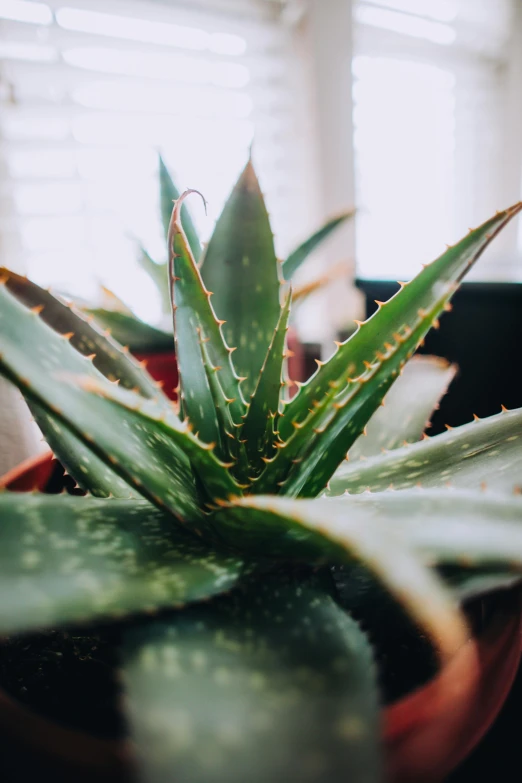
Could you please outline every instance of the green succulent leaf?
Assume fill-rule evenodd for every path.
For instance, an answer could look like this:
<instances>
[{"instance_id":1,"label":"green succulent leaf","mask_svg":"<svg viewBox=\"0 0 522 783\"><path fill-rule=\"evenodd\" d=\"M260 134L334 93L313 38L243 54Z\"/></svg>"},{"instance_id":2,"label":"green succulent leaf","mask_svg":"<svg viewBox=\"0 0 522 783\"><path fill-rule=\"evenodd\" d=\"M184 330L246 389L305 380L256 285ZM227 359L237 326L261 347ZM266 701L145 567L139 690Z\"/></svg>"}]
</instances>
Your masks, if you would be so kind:
<instances>
[{"instance_id":1,"label":"green succulent leaf","mask_svg":"<svg viewBox=\"0 0 522 783\"><path fill-rule=\"evenodd\" d=\"M522 207L518 205L484 224L438 259L387 303L349 340L341 345L336 353L286 406L279 425L282 440L286 439L285 428L297 428L278 452L257 483L256 493L268 492L277 484L284 494L314 497L322 490L366 425L403 367L438 317L455 291L460 280L494 236ZM295 400L298 410L305 400L308 414L302 419L293 406ZM335 377L334 371L344 355L342 374ZM319 395L307 403L310 392L314 388ZM411 293L415 293L415 305L410 300ZM396 313L398 301L404 306Z\"/></svg>"},{"instance_id":2,"label":"green succulent leaf","mask_svg":"<svg viewBox=\"0 0 522 783\"><path fill-rule=\"evenodd\" d=\"M218 318L225 320L224 335L228 345L236 349L234 363L240 376L244 378L242 388L246 396L251 395L263 364L280 314L278 267L268 215L256 175L250 160L231 194L217 223L204 255L202 273L205 286L213 293L212 304Z\"/></svg>"},{"instance_id":3,"label":"green succulent leaf","mask_svg":"<svg viewBox=\"0 0 522 783\"><path fill-rule=\"evenodd\" d=\"M290 779L314 783L344 779L361 783L376 783L382 779L379 715L375 671L370 648L359 626L316 585L269 576L213 602L212 607L196 607L159 624L140 627L127 633L124 645L124 678L129 696L131 732L136 742L143 779L155 783L178 779L188 783L245 783L285 783Z\"/></svg>"},{"instance_id":4,"label":"green succulent leaf","mask_svg":"<svg viewBox=\"0 0 522 783\"><path fill-rule=\"evenodd\" d=\"M173 204L180 196L180 192L174 182L161 156L159 156L160 199L162 222L165 234L165 238L168 240L170 222L173 208ZM199 261L201 253L201 243L187 206L184 203L181 209L181 222L193 255L196 261Z\"/></svg>"},{"instance_id":5,"label":"green succulent leaf","mask_svg":"<svg viewBox=\"0 0 522 783\"><path fill-rule=\"evenodd\" d=\"M119 380L123 387L138 389L141 394L147 397L158 395L158 389L150 378L132 358L125 354L111 338L102 333L72 307L28 280L7 270L0 270L0 276L4 281L4 289L29 308L36 308L35 313L57 333L53 340L58 344L67 340L82 355L94 354L93 364L112 381ZM81 488L98 496L128 497L137 493L106 464L97 458L53 412L51 407L42 406L33 398L29 398L32 413L52 450ZM32 336L27 344L27 351L44 348L39 358L43 373L50 358L44 355L58 349L45 346L45 342L32 344ZM58 339L58 335L66 335L65 339ZM81 367L87 363L81 360Z\"/></svg>"},{"instance_id":6,"label":"green succulent leaf","mask_svg":"<svg viewBox=\"0 0 522 783\"><path fill-rule=\"evenodd\" d=\"M310 564L353 565L358 561L363 562L433 640L443 657L453 655L466 637L461 618L451 597L437 578L423 563L420 554L414 551L394 527L373 511L370 504L358 503L358 497L344 499L294 500L272 496L250 496L219 504L224 507L212 516L213 527L223 542L246 554L248 552L284 562L302 562ZM415 513L415 505L410 500L407 510ZM383 493L386 499L394 493Z\"/></svg>"},{"instance_id":7,"label":"green succulent leaf","mask_svg":"<svg viewBox=\"0 0 522 783\"><path fill-rule=\"evenodd\" d=\"M439 487L449 483L456 487L480 489L482 487L507 492L522 488L522 453L519 445L522 440L522 409L508 411L450 430L445 433L364 461L343 463L331 480L326 494L341 495L345 492L356 494L366 490L379 491L391 486L395 489L407 489L419 484L425 487Z\"/></svg>"},{"instance_id":8,"label":"green succulent leaf","mask_svg":"<svg viewBox=\"0 0 522 783\"><path fill-rule=\"evenodd\" d=\"M0 631L5 634L101 618L113 618L130 613L182 606L230 590L239 580L245 569L239 557L210 550L194 537L173 526L171 517L142 500L104 500L87 497L60 496L5 492L0 495Z\"/></svg>"},{"instance_id":9,"label":"green succulent leaf","mask_svg":"<svg viewBox=\"0 0 522 783\"><path fill-rule=\"evenodd\" d=\"M283 263L282 268L284 279L289 281L303 263L340 225L353 218L355 214L355 210L351 210L343 213L328 220L320 229L315 232L295 249L286 259Z\"/></svg>"},{"instance_id":10,"label":"green succulent leaf","mask_svg":"<svg viewBox=\"0 0 522 783\"><path fill-rule=\"evenodd\" d=\"M366 371L366 363L380 362L379 355L389 351L388 346L395 346L413 332L417 332L420 324L430 315L432 324L444 309L463 278L491 241L514 216L520 212L522 205L518 204L498 214L470 233L431 264L427 265L417 277L407 284L403 284L400 291L386 303L345 342L339 345L335 353L301 388L299 392L286 406L280 429L282 438L286 440L292 433L292 424L306 419L311 408L326 396L334 394L345 385L347 377L356 378ZM331 384L338 384L332 388Z\"/></svg>"},{"instance_id":11,"label":"green succulent leaf","mask_svg":"<svg viewBox=\"0 0 522 783\"><path fill-rule=\"evenodd\" d=\"M109 467L104 461L100 459L57 417L52 412L33 400L30 404L31 411L36 422L44 434L45 440L64 468L66 472L72 476L80 488L98 497L142 497L139 493Z\"/></svg>"},{"instance_id":12,"label":"green succulent leaf","mask_svg":"<svg viewBox=\"0 0 522 783\"><path fill-rule=\"evenodd\" d=\"M30 311L8 292L5 286L0 286L0 371L19 387L29 402L36 402L54 417L58 428L61 423L110 468L142 494L159 505L165 506L182 519L197 520L199 515L198 499L189 460L179 443L197 442L189 432L187 425L177 420L177 444L153 422L148 429L137 413L133 414L71 382L75 375L86 379L98 390L117 391L118 387L105 379L87 358L80 355L69 342L44 323L37 312ZM157 402L151 401L155 409L169 413L173 422L175 416L170 402L158 393ZM127 391L129 395L145 403L145 398Z\"/></svg>"},{"instance_id":13,"label":"green succulent leaf","mask_svg":"<svg viewBox=\"0 0 522 783\"><path fill-rule=\"evenodd\" d=\"M140 253L138 259L139 263L143 270L147 273L154 283L160 296L163 314L169 316L171 312L171 307L169 286L168 279L168 266L166 262L162 263L155 262L144 248L141 245L139 249ZM172 202L170 208L172 211Z\"/></svg>"},{"instance_id":14,"label":"green succulent leaf","mask_svg":"<svg viewBox=\"0 0 522 783\"><path fill-rule=\"evenodd\" d=\"M366 519L379 518L384 526L390 526L400 538L430 565L434 566L457 600L462 602L497 589L512 587L522 579L522 499L495 493L440 488L391 492L366 493L332 500L337 505L346 503L350 514L360 515L361 523ZM371 606L382 606L382 588L366 568L359 567L356 582L349 567L341 566L338 570L342 585L341 594L344 606L362 609L364 616L376 611Z\"/></svg>"},{"instance_id":15,"label":"green succulent leaf","mask_svg":"<svg viewBox=\"0 0 522 783\"><path fill-rule=\"evenodd\" d=\"M260 472L264 467L263 458L271 457L275 449L274 440L277 429L280 396L286 380L283 376L286 340L291 302L291 290L289 290L263 366L249 405L241 435L245 442L250 464L254 472Z\"/></svg>"},{"instance_id":16,"label":"green succulent leaf","mask_svg":"<svg viewBox=\"0 0 522 783\"><path fill-rule=\"evenodd\" d=\"M383 401L384 405L375 412L367 424L365 435L358 438L348 453L350 460L378 455L384 450L396 449L405 442L410 443L420 439L439 400L443 396L456 373L456 366L448 364L445 360L434 357L416 356L403 368L401 375L393 385Z\"/></svg>"},{"instance_id":17,"label":"green succulent leaf","mask_svg":"<svg viewBox=\"0 0 522 783\"><path fill-rule=\"evenodd\" d=\"M154 464L147 469L143 466L137 464L134 470L138 475L138 486L144 483L144 489L148 489L165 468L158 459L164 446L166 459L171 449L174 461L179 462L178 452L184 456L199 478L208 495L212 501L242 494L241 488L228 469L230 465L222 462L213 454L214 448L204 444L190 432L190 427L185 423L180 421L173 409L169 410L150 400L145 400L134 393L87 378L83 380L80 378L76 380L79 388L94 397L99 396L103 404L107 404L106 416L110 416L113 408L113 414L127 422L128 432L141 433L145 444L141 447L146 451L146 445L152 448L149 459L153 459ZM156 498L151 498L160 506L166 506L176 513L177 509L176 497L168 490L167 475L162 476L165 486L161 486ZM89 404L87 398L83 405ZM169 497L172 504L172 509L169 503Z\"/></svg>"},{"instance_id":18,"label":"green succulent leaf","mask_svg":"<svg viewBox=\"0 0 522 783\"><path fill-rule=\"evenodd\" d=\"M446 488L365 494L335 499L330 502L337 504L347 503L351 515L358 516L363 524L364 520L378 517L384 526L390 526L400 539L428 564L435 566L457 600L461 602L494 590L513 586L522 579L522 502L521 498L492 493L479 494L468 490L452 490ZM365 601L379 603L378 590L374 583ZM350 571L345 568L348 585L351 581Z\"/></svg>"},{"instance_id":19,"label":"green succulent leaf","mask_svg":"<svg viewBox=\"0 0 522 783\"><path fill-rule=\"evenodd\" d=\"M208 353L207 341L199 331L201 355L212 399L214 404L218 434L218 441L216 445L216 453L220 458L233 463L232 465L236 473L244 477L248 475L246 455L244 444L240 442L238 435L239 427L235 425L230 409L230 404L223 391L218 377L219 369L213 366Z\"/></svg>"},{"instance_id":20,"label":"green succulent leaf","mask_svg":"<svg viewBox=\"0 0 522 783\"><path fill-rule=\"evenodd\" d=\"M210 294L205 288L179 219L179 213L183 197L179 197L172 215L169 243L171 271L176 351L180 381L182 411L202 440L208 443L217 443L219 439L219 427L213 399L202 357L200 342L202 334L206 342L206 349L213 367L217 369L220 386L229 402L230 413L235 423L241 425L246 408L231 357L232 351L224 341L220 323L216 318L210 302Z\"/></svg>"},{"instance_id":21,"label":"green succulent leaf","mask_svg":"<svg viewBox=\"0 0 522 783\"><path fill-rule=\"evenodd\" d=\"M100 308L90 308L87 312L94 317L97 323L104 328L110 330L112 336L121 345L136 353L156 353L172 351L174 346L174 341L171 333L165 332L143 321L136 316L116 311Z\"/></svg>"},{"instance_id":22,"label":"green succulent leaf","mask_svg":"<svg viewBox=\"0 0 522 783\"><path fill-rule=\"evenodd\" d=\"M102 333L92 322L92 318L87 318L79 311L69 304L27 279L5 268L0 268L0 279L9 293L30 309L35 307L43 322L47 324L57 333L66 336L72 346L83 356L92 356L93 365L111 381L119 381L124 388L137 389L144 397L155 397L159 394L157 387L152 379L128 353L122 351L121 346L106 333Z\"/></svg>"},{"instance_id":23,"label":"green succulent leaf","mask_svg":"<svg viewBox=\"0 0 522 783\"><path fill-rule=\"evenodd\" d=\"M382 402L388 390L428 329L431 322L432 312L419 322L416 330L403 337L373 364L369 364L365 372L355 379L348 379L344 388L335 395L326 395L323 400L310 410L308 419L297 425L294 435L280 445L278 451L254 486L254 492L261 494L276 485L283 495L313 497L322 491L350 448L363 431L369 419Z\"/></svg>"},{"instance_id":24,"label":"green succulent leaf","mask_svg":"<svg viewBox=\"0 0 522 783\"><path fill-rule=\"evenodd\" d=\"M416 639L427 652L426 640L416 630L402 608L361 562L356 566L335 566L331 569L336 589L337 599L341 606L353 616L363 622L373 644L378 648L383 649L389 644L390 634L397 635L405 632L412 641ZM475 567L451 564L437 566L436 571L459 603L463 603L496 590L513 588L522 578L522 572L507 565Z\"/></svg>"},{"instance_id":25,"label":"green succulent leaf","mask_svg":"<svg viewBox=\"0 0 522 783\"><path fill-rule=\"evenodd\" d=\"M359 560L435 642L441 652L451 652L459 643L460 626L447 591L427 566L448 566L492 572L512 581L522 574L522 498L494 493L478 494L473 490L433 489L372 493L311 501L296 501L274 497L247 497L234 501L216 517L215 525L223 540L232 542L243 551L262 552L264 556L281 560L302 561L315 565L325 562L342 567L348 577L357 572ZM454 588L454 595L465 596L464 584L459 594Z\"/></svg>"},{"instance_id":26,"label":"green succulent leaf","mask_svg":"<svg viewBox=\"0 0 522 783\"><path fill-rule=\"evenodd\" d=\"M343 513L351 519L357 518L361 525L374 520L384 529L393 530L393 535L431 565L447 564L464 565L471 567L502 566L507 569L522 569L522 498L493 492L478 493L473 490L444 488L440 488L366 493L321 501L331 504L330 514Z\"/></svg>"}]
</instances>

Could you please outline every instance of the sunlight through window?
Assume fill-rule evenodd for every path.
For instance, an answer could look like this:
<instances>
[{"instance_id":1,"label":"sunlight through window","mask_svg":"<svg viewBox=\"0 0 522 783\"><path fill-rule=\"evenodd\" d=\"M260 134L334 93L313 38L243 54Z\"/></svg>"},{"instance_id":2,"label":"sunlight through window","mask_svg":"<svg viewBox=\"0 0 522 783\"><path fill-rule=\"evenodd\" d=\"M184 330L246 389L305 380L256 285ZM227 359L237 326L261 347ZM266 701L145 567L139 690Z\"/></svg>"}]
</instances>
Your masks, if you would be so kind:
<instances>
[{"instance_id":1,"label":"sunlight through window","mask_svg":"<svg viewBox=\"0 0 522 783\"><path fill-rule=\"evenodd\" d=\"M430 260L441 251L441 236L452 236L452 229L455 129L455 81L453 75L439 68L408 61L360 56L354 62L354 111L359 217L357 228L357 255L359 271L364 277L409 278L418 272L421 262Z\"/></svg>"},{"instance_id":2,"label":"sunlight through window","mask_svg":"<svg viewBox=\"0 0 522 783\"><path fill-rule=\"evenodd\" d=\"M122 0L30 2L26 0L0 0L3 39L0 43L2 75L2 106L0 128L7 175L0 228L13 265L13 248L27 272L38 281L85 297L96 296L100 281L111 288L142 316L154 322L160 311L154 288L135 260L140 241L157 261L164 261L166 250L159 214L158 155L160 150L181 189L192 187L203 191L208 202L208 216L197 201L189 205L203 240L208 238L234 181L247 158L254 137L263 187L283 230L291 228L290 187L299 188L286 173L296 145L292 142L289 154L281 151L293 119L286 58L290 34L271 12L258 14L257 0L241 8L241 16L211 2L179 10L165 4Z\"/></svg>"}]
</instances>

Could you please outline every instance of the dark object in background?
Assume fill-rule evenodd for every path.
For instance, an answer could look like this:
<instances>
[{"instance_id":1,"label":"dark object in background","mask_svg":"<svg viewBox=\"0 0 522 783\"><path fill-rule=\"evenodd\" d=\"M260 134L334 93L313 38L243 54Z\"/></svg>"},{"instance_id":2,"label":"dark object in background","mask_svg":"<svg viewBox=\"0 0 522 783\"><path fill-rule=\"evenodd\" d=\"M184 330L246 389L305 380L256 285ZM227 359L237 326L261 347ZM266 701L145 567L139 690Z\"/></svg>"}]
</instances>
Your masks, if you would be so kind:
<instances>
[{"instance_id":1,"label":"dark object in background","mask_svg":"<svg viewBox=\"0 0 522 783\"><path fill-rule=\"evenodd\" d=\"M501 405L511 408L522 407L521 363L517 351L522 337L522 283L464 283L453 299L453 310L442 317L439 330L431 330L420 352L441 356L458 365L459 371L448 393L441 402L440 409L434 414L430 434L442 433L445 424L456 426L471 421L474 413L481 418L500 412ZM358 280L357 285L366 297L367 317L376 310L375 300L386 301L399 289L398 284L391 281L378 281Z\"/></svg>"},{"instance_id":2,"label":"dark object in background","mask_svg":"<svg viewBox=\"0 0 522 783\"><path fill-rule=\"evenodd\" d=\"M459 365L459 372L432 419L430 434L437 434L445 430L444 425L456 426L471 421L474 414L483 417L498 413L504 404L508 409L522 406L522 378L520 352L522 333L522 283L464 283L453 299L453 309L441 319L440 328L429 333L420 352L441 356ZM519 747L522 718L522 667L520 667L513 689L499 717L479 746L466 762L449 777L447 783L478 783L498 778L504 783L519 783L522 779L522 758ZM386 301L399 289L398 284L391 281L376 281L358 280L357 285L366 297L366 317L370 316L377 308L374 300Z\"/></svg>"}]
</instances>

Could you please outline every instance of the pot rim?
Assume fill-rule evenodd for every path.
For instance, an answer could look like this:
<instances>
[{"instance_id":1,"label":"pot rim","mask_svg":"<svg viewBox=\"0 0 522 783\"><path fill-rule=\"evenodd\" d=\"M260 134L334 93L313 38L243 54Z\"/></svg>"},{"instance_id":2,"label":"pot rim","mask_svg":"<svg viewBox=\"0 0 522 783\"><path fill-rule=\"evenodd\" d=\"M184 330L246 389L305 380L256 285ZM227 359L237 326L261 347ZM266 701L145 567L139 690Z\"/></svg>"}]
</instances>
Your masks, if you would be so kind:
<instances>
[{"instance_id":1,"label":"pot rim","mask_svg":"<svg viewBox=\"0 0 522 783\"><path fill-rule=\"evenodd\" d=\"M13 483L21 478L32 470L46 466L49 462L49 467L56 458L51 450L47 450L44 452L33 456L26 459L1 476L0 477L0 489L6 489Z\"/></svg>"},{"instance_id":2,"label":"pot rim","mask_svg":"<svg viewBox=\"0 0 522 783\"><path fill-rule=\"evenodd\" d=\"M522 589L517 586L495 592L496 603L495 610L482 631L471 637L429 682L392 704L383 711L383 737L387 753L389 778L398 783L411 783L422 779L424 783L442 780L466 758L482 739L499 714L514 682L520 661L522 633ZM433 763L428 769L425 760L429 756Z\"/></svg>"}]
</instances>

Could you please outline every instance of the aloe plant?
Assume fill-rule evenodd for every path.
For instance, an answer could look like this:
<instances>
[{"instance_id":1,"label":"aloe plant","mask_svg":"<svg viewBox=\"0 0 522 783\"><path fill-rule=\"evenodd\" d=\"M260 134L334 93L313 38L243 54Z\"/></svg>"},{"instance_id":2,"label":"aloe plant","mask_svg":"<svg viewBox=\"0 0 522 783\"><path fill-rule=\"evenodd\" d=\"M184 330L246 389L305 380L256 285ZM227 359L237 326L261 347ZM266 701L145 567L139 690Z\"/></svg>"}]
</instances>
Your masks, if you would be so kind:
<instances>
[{"instance_id":1,"label":"aloe plant","mask_svg":"<svg viewBox=\"0 0 522 783\"><path fill-rule=\"evenodd\" d=\"M232 279L229 286L215 284L214 278L215 270L220 274L230 274L238 266L221 263L214 258L224 252L245 252L253 265L259 254L274 253L271 233L263 230L256 236L256 225L264 225L256 211L265 211L263 199L244 199L245 191L250 185L243 174L239 179L230 198L228 206L217 225L208 246L204 252L197 230L185 203L181 209L181 222L194 258L199 265L207 263L208 283L218 298L223 295L218 292L229 290L232 295L240 295L239 287L244 284ZM105 306L87 307L86 312L92 314L102 326L110 329L114 337L123 345L138 353L154 353L171 350L172 346L172 333L142 321L116 296L105 290ZM347 210L329 219L291 252L281 264L281 273L289 281L310 255L344 223L354 217L354 210ZM155 285L161 302L163 319L167 321L170 315L170 296L167 259L168 250L166 245L165 260L159 262L153 259L142 244L138 243L138 261ZM159 188L161 219L166 241L173 203L180 196L180 192L161 156L159 160ZM346 270L338 267L308 283L295 291L295 301L300 300L328 284L338 275L346 275ZM231 230L230 219L234 222L235 232L244 231L246 235L233 244L227 241ZM238 303L238 318L241 318L241 297ZM214 307L218 308L217 298Z\"/></svg>"},{"instance_id":2,"label":"aloe plant","mask_svg":"<svg viewBox=\"0 0 522 783\"><path fill-rule=\"evenodd\" d=\"M371 644L351 613L348 585L364 571L374 601L386 598L409 615L443 663L468 635L459 601L517 579L522 565L522 502L520 498L522 410L506 412L421 441L427 418L455 371L445 363L414 359L400 378L408 360L444 311L461 280L495 236L522 208L522 203L498 213L427 266L336 349L292 399L287 398L285 339L291 307L291 287L280 277L267 213L251 162L227 204L199 268L194 252L194 234L181 224L187 192L176 199L168 228L170 292L180 380L179 404L173 404L125 349L73 306L4 268L0 288L0 371L22 391L55 454L86 495L0 494L0 634L20 633L85 620L118 622L125 616L120 653L130 732L138 750L138 775L145 781L222 781L345 780L373 783L383 778L377 675Z\"/></svg>"}]
</instances>

